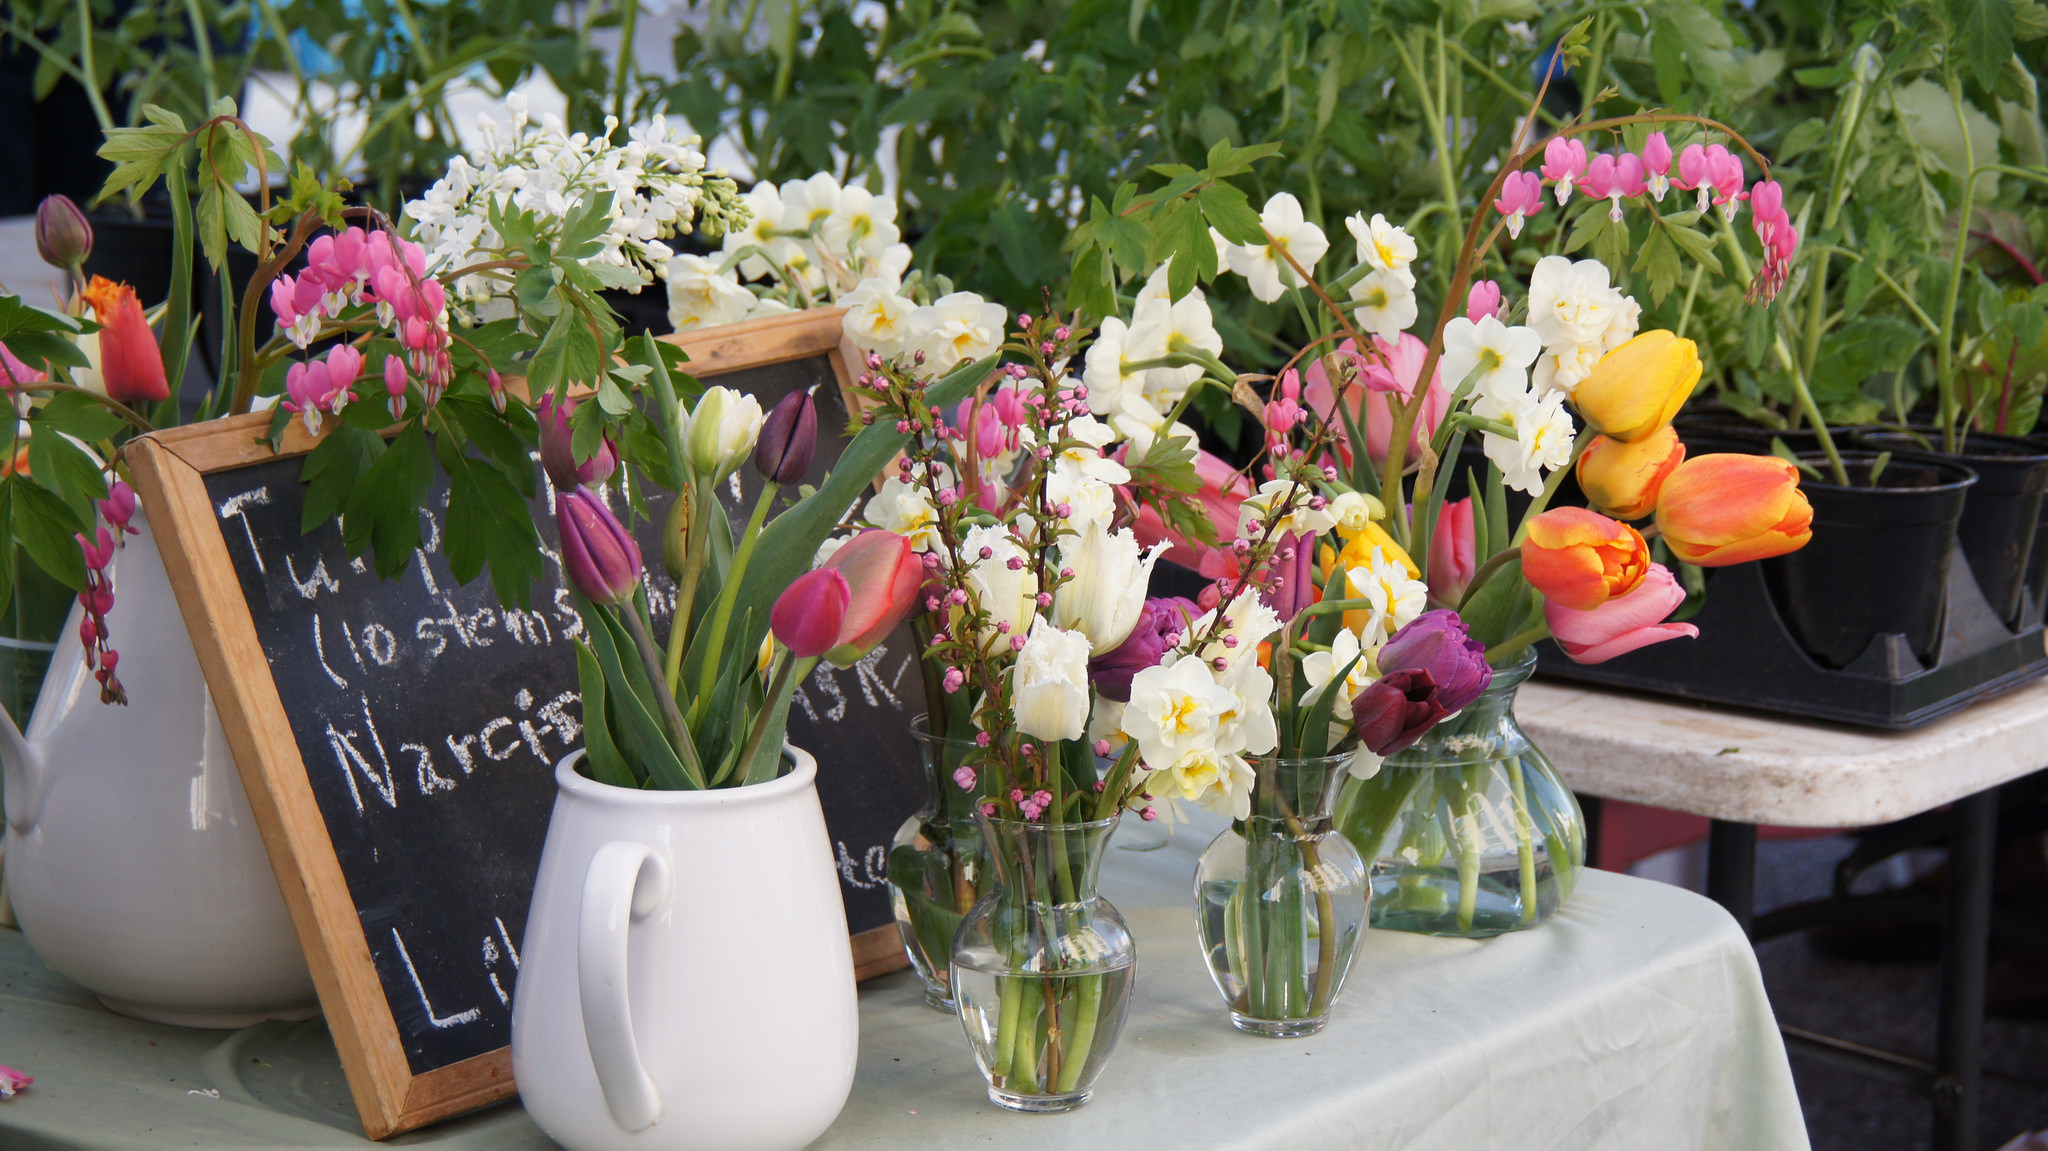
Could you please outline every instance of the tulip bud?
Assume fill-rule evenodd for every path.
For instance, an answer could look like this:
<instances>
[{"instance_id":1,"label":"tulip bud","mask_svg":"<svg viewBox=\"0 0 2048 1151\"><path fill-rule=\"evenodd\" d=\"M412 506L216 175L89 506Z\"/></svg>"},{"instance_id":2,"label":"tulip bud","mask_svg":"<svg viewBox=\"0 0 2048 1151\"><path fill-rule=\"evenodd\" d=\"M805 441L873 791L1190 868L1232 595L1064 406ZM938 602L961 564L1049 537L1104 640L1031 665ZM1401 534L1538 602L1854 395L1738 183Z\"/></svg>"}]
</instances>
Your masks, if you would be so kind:
<instances>
[{"instance_id":1,"label":"tulip bud","mask_svg":"<svg viewBox=\"0 0 2048 1151\"><path fill-rule=\"evenodd\" d=\"M573 487L579 484L601 484L617 470L618 452L608 439L601 439L598 450L590 459L579 464L575 458L569 417L576 409L576 402L570 399L557 406L552 393L542 397L534 412L540 431L540 454L542 464L552 482L559 488Z\"/></svg>"},{"instance_id":2,"label":"tulip bud","mask_svg":"<svg viewBox=\"0 0 2048 1151\"><path fill-rule=\"evenodd\" d=\"M1687 596L1666 567L1654 563L1641 584L1632 593L1612 599L1593 611L1578 611L1548 602L1545 606L1546 623L1560 648L1576 663L1596 664L1637 649L1673 638L1698 636L1698 628L1690 623L1661 623Z\"/></svg>"},{"instance_id":3,"label":"tulip bud","mask_svg":"<svg viewBox=\"0 0 2048 1151\"><path fill-rule=\"evenodd\" d=\"M1678 558L1699 566L1722 566L1785 554L1803 547L1811 537L1812 507L1799 487L1799 473L1792 463L1772 455L1707 454L1682 462L1664 482L1657 509L1657 523L1661 535Z\"/></svg>"},{"instance_id":4,"label":"tulip bud","mask_svg":"<svg viewBox=\"0 0 2048 1151\"><path fill-rule=\"evenodd\" d=\"M1602 357L1573 391L1570 399L1588 424L1611 438L1627 442L1643 439L1669 423L1691 395L1703 369L1695 343L1660 328L1641 333Z\"/></svg>"},{"instance_id":5,"label":"tulip bud","mask_svg":"<svg viewBox=\"0 0 2048 1151\"><path fill-rule=\"evenodd\" d=\"M1581 487L1592 505L1621 520L1636 520L1653 512L1665 479L1685 458L1685 449L1673 427L1666 425L1633 444L1598 435L1578 461L1577 476Z\"/></svg>"},{"instance_id":6,"label":"tulip bud","mask_svg":"<svg viewBox=\"0 0 2048 1151\"><path fill-rule=\"evenodd\" d=\"M1383 675L1354 697L1352 708L1354 726L1367 750L1381 756L1390 756L1408 748L1450 713L1438 700L1438 690L1428 670L1403 669Z\"/></svg>"},{"instance_id":7,"label":"tulip bud","mask_svg":"<svg viewBox=\"0 0 2048 1151\"><path fill-rule=\"evenodd\" d=\"M726 388L715 386L706 390L693 409L679 410L679 428L687 463L697 475L714 481L726 477L743 462L754 448L763 423L763 415L757 399Z\"/></svg>"},{"instance_id":8,"label":"tulip bud","mask_svg":"<svg viewBox=\"0 0 2048 1151\"><path fill-rule=\"evenodd\" d=\"M556 494L556 509L563 571L576 590L595 603L617 604L631 597L641 578L641 555L636 542L598 494L580 487Z\"/></svg>"},{"instance_id":9,"label":"tulip bud","mask_svg":"<svg viewBox=\"0 0 2048 1151\"><path fill-rule=\"evenodd\" d=\"M1586 509L1565 507L1547 510L1530 520L1520 551L1524 578L1549 601L1587 612L1638 587L1650 567L1647 545L1635 528Z\"/></svg>"},{"instance_id":10,"label":"tulip bud","mask_svg":"<svg viewBox=\"0 0 2048 1151\"><path fill-rule=\"evenodd\" d=\"M924 578L924 568L909 539L883 529L868 529L841 544L820 570L838 571L849 588L849 601L838 637L825 654L829 661L841 667L851 666L888 635L915 607Z\"/></svg>"},{"instance_id":11,"label":"tulip bud","mask_svg":"<svg viewBox=\"0 0 2048 1151\"><path fill-rule=\"evenodd\" d=\"M1464 621L1453 610L1437 609L1423 613L1396 632L1380 650L1376 662L1383 675L1403 670L1427 671L1437 690L1436 701L1450 714L1461 710L1479 697L1492 683L1493 673L1486 660L1485 645L1472 638Z\"/></svg>"},{"instance_id":12,"label":"tulip bud","mask_svg":"<svg viewBox=\"0 0 2048 1151\"><path fill-rule=\"evenodd\" d=\"M45 198L38 207L34 234L37 251L44 261L54 267L68 271L75 276L82 276L82 265L90 256L93 245L93 232L84 214L72 200L60 193Z\"/></svg>"},{"instance_id":13,"label":"tulip bud","mask_svg":"<svg viewBox=\"0 0 2048 1151\"><path fill-rule=\"evenodd\" d=\"M684 576L689 544L689 534L694 514L692 487L686 482L672 502L664 524L663 547L663 563L671 578L680 581Z\"/></svg>"},{"instance_id":14,"label":"tulip bud","mask_svg":"<svg viewBox=\"0 0 2048 1151\"><path fill-rule=\"evenodd\" d=\"M806 573L791 583L773 605L770 616L771 630L796 658L820 657L834 648L841 633L852 594L847 579L833 568L820 568Z\"/></svg>"},{"instance_id":15,"label":"tulip bud","mask_svg":"<svg viewBox=\"0 0 2048 1151\"><path fill-rule=\"evenodd\" d=\"M103 328L98 332L100 380L108 397L124 403L157 402L168 398L169 390L157 342L132 287L96 275L80 293Z\"/></svg>"},{"instance_id":16,"label":"tulip bud","mask_svg":"<svg viewBox=\"0 0 2048 1151\"><path fill-rule=\"evenodd\" d=\"M761 428L753 457L753 468L770 483L789 485L801 482L810 469L816 445L817 427L816 403L810 391L806 389L787 394L767 416Z\"/></svg>"}]
</instances>

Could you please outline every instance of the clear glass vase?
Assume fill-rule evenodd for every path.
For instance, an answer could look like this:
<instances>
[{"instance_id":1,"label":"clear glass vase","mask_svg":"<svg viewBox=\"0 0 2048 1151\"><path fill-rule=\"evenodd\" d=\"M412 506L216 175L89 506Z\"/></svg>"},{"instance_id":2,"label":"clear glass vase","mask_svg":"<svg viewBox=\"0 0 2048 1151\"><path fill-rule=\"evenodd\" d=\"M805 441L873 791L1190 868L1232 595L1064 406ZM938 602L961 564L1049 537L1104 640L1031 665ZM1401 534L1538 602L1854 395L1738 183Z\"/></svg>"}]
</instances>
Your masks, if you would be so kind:
<instances>
[{"instance_id":1,"label":"clear glass vase","mask_svg":"<svg viewBox=\"0 0 2048 1151\"><path fill-rule=\"evenodd\" d=\"M982 826L995 888L969 912L956 935L952 955L952 985L962 1026L988 1084L988 1097L1001 1107L1028 1112L1066 1111L1084 1103L1118 1039L1127 1013L1135 968L1135 948L1130 932L1116 909L1096 894L1098 870L1118 817L1063 826L984 818Z\"/></svg>"},{"instance_id":2,"label":"clear glass vase","mask_svg":"<svg viewBox=\"0 0 2048 1151\"><path fill-rule=\"evenodd\" d=\"M1512 714L1515 693L1535 667L1535 656L1527 652L1513 666L1497 669L1490 687L1476 702L1436 726L1411 748L1390 757L1373 778L1349 782L1340 796L1335 823L1368 863L1372 879L1371 927L1480 939L1532 927L1554 912L1570 894L1585 863L1585 822L1575 797L1556 774L1547 756L1529 741Z\"/></svg>"},{"instance_id":3,"label":"clear glass vase","mask_svg":"<svg viewBox=\"0 0 2048 1151\"><path fill-rule=\"evenodd\" d=\"M965 915L991 887L977 809L987 789L979 783L963 790L953 776L975 746L971 741L948 738L928 732L926 716L914 717L910 730L919 743L928 786L927 804L901 824L890 849L888 871L893 912L908 958L924 985L927 1004L950 1015L955 1010L950 981L950 959L954 934Z\"/></svg>"},{"instance_id":4,"label":"clear glass vase","mask_svg":"<svg viewBox=\"0 0 2048 1151\"><path fill-rule=\"evenodd\" d=\"M1333 830L1331 809L1351 758L1350 754L1308 760L1256 758L1251 815L1218 836L1200 857L1195 880L1197 926L1208 968L1238 1030L1269 1037L1299 1037L1321 1031L1342 988L1366 922L1370 889L1364 864L1350 842Z\"/></svg>"}]
</instances>

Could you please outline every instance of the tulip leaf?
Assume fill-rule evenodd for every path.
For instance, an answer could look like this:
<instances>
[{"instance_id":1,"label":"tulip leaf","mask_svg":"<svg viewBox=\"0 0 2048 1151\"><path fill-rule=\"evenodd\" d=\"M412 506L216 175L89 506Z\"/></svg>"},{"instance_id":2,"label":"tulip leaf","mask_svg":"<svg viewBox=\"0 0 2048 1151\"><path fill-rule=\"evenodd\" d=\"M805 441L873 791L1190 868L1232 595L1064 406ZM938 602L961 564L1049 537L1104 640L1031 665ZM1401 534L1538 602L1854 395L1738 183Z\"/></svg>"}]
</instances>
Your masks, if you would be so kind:
<instances>
[{"instance_id":1,"label":"tulip leaf","mask_svg":"<svg viewBox=\"0 0 2048 1151\"><path fill-rule=\"evenodd\" d=\"M723 749L716 770L708 774L710 787L722 786L740 766L738 760L745 737L750 731L748 710L740 697L747 687L757 656L759 645L749 648L730 643L723 654L722 663L713 691L701 707L702 718L694 733L700 747ZM737 634L745 635L750 629L750 612L739 617Z\"/></svg>"},{"instance_id":2,"label":"tulip leaf","mask_svg":"<svg viewBox=\"0 0 2048 1151\"><path fill-rule=\"evenodd\" d=\"M1298 744L1300 759L1316 759L1328 754L1328 736L1335 703L1342 689L1346 686L1348 677L1365 653L1361 653L1337 670L1307 714Z\"/></svg>"},{"instance_id":3,"label":"tulip leaf","mask_svg":"<svg viewBox=\"0 0 2048 1151\"><path fill-rule=\"evenodd\" d=\"M647 676L622 626L610 612L577 595L575 602L584 622L587 641L607 680L607 697L620 721L620 750L637 760L654 787L671 790L701 789L704 785L701 773L688 771L650 707L652 696ZM694 748L685 749L694 763Z\"/></svg>"},{"instance_id":4,"label":"tulip leaf","mask_svg":"<svg viewBox=\"0 0 2048 1151\"><path fill-rule=\"evenodd\" d=\"M1468 626L1472 637L1490 648L1518 634L1532 607L1540 612L1542 602L1521 574L1519 554L1510 553L1510 557L1502 567L1470 593L1458 611Z\"/></svg>"},{"instance_id":5,"label":"tulip leaf","mask_svg":"<svg viewBox=\"0 0 2048 1151\"><path fill-rule=\"evenodd\" d=\"M583 738L592 776L600 782L620 787L637 788L640 782L619 751L611 737L605 676L601 664L587 643L580 638L575 641L584 726Z\"/></svg>"}]
</instances>

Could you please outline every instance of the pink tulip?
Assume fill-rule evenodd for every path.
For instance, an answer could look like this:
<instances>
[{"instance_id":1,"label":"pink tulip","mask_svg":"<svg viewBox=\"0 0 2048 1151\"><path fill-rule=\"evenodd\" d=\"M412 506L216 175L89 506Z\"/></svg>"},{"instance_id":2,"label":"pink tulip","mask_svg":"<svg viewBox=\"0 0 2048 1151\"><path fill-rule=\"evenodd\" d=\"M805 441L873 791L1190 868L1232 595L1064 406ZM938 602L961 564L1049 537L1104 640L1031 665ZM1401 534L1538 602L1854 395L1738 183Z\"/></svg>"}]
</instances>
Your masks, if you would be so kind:
<instances>
[{"instance_id":1,"label":"pink tulip","mask_svg":"<svg viewBox=\"0 0 2048 1151\"><path fill-rule=\"evenodd\" d=\"M1140 544L1147 549L1163 541L1172 544L1164 558L1213 579L1238 575L1238 564L1228 545L1235 538L1243 500L1251 494L1251 483L1226 461L1206 451L1197 450L1195 466L1202 487L1197 495L1215 528L1220 546L1204 545L1169 531L1157 511L1148 504L1140 504L1132 528Z\"/></svg>"},{"instance_id":2,"label":"pink tulip","mask_svg":"<svg viewBox=\"0 0 2048 1151\"><path fill-rule=\"evenodd\" d=\"M916 605L925 574L921 560L909 539L887 530L868 529L853 537L835 551L822 570L838 572L849 589L849 597L835 642L828 648L828 658L836 664L851 665L884 639Z\"/></svg>"},{"instance_id":3,"label":"pink tulip","mask_svg":"<svg viewBox=\"0 0 2048 1151\"><path fill-rule=\"evenodd\" d=\"M820 657L836 646L852 596L848 581L843 574L833 568L819 568L801 575L788 586L772 607L770 616L771 628L776 638L797 658Z\"/></svg>"},{"instance_id":4,"label":"pink tulip","mask_svg":"<svg viewBox=\"0 0 2048 1151\"><path fill-rule=\"evenodd\" d=\"M1556 201L1561 208L1568 203L1575 183L1583 179L1587 171L1587 155L1583 144L1577 140L1559 136L1552 138L1545 146L1545 161L1540 168L1542 178L1556 183Z\"/></svg>"},{"instance_id":5,"label":"pink tulip","mask_svg":"<svg viewBox=\"0 0 2048 1151\"><path fill-rule=\"evenodd\" d=\"M1681 636L1696 637L1699 631L1693 624L1660 622L1684 601L1686 594L1666 566L1653 563L1636 589L1587 612L1546 601L1545 619L1560 648L1576 663L1598 664L1639 648Z\"/></svg>"},{"instance_id":6,"label":"pink tulip","mask_svg":"<svg viewBox=\"0 0 2048 1151\"><path fill-rule=\"evenodd\" d=\"M1427 344L1412 334L1403 333L1396 342L1373 336L1379 358L1365 358L1357 383L1348 390L1346 400L1354 420L1362 420L1369 458L1378 461L1386 459L1394 422L1389 393L1412 399L1415 383L1427 354ZM1417 458L1424 436L1432 435L1447 413L1451 398L1439 371L1432 376L1427 398L1409 438L1408 457ZM1334 390L1320 358L1306 370L1308 404L1326 419L1336 420ZM1339 345L1338 354L1357 356L1355 343L1347 341ZM1351 452L1339 421L1340 447L1348 464Z\"/></svg>"},{"instance_id":7,"label":"pink tulip","mask_svg":"<svg viewBox=\"0 0 2048 1151\"><path fill-rule=\"evenodd\" d=\"M5 390L21 384L31 384L47 382L47 373L33 369L16 357L4 344L0 344L0 390Z\"/></svg>"},{"instance_id":8,"label":"pink tulip","mask_svg":"<svg viewBox=\"0 0 2048 1151\"><path fill-rule=\"evenodd\" d=\"M1467 318L1476 323L1485 316L1492 315L1497 317L1501 315L1502 293L1499 284L1492 280L1479 280L1472 284L1467 301Z\"/></svg>"},{"instance_id":9,"label":"pink tulip","mask_svg":"<svg viewBox=\"0 0 2048 1151\"><path fill-rule=\"evenodd\" d=\"M1543 209L1542 180L1537 174L1525 172L1512 172L1504 180L1501 196L1494 201L1494 208L1507 218L1507 228L1511 238L1517 238L1526 219L1539 213Z\"/></svg>"},{"instance_id":10,"label":"pink tulip","mask_svg":"<svg viewBox=\"0 0 2048 1151\"><path fill-rule=\"evenodd\" d=\"M1430 541L1427 579L1431 600L1445 607L1456 608L1477 569L1475 530L1472 499L1445 502L1434 526Z\"/></svg>"}]
</instances>

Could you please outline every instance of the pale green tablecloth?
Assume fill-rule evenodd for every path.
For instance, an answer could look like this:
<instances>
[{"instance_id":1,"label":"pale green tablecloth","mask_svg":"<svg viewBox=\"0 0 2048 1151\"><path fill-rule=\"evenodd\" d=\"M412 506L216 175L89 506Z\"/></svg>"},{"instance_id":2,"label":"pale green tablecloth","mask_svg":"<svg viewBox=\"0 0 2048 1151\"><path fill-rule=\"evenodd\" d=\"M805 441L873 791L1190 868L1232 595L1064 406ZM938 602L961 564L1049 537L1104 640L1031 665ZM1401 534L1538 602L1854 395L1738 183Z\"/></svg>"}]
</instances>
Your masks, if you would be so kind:
<instances>
[{"instance_id":1,"label":"pale green tablecloth","mask_svg":"<svg viewBox=\"0 0 2048 1151\"><path fill-rule=\"evenodd\" d=\"M981 1147L1042 1151L1047 1148L1471 1151L1770 1151L1808 1146L1785 1055L1749 946L1718 906L1674 887L1589 871L1571 902L1546 927L1482 944L1370 932L1330 1029L1307 1040L1266 1040L1234 1033L1201 964L1192 929L1190 876L1203 836L1183 832L1160 852L1112 851L1103 890L1126 914L1139 942L1140 968L1131 1020L1090 1105L1065 1116L1013 1116L989 1105L956 1021L929 1010L907 972L863 985L861 1068L845 1113L812 1151ZM34 1087L0 1106L0 1147L10 1151L92 1148L323 1148L366 1146L323 1024L267 1024L231 1035L158 1026L117 1017L43 967L17 932L0 930L0 1061L37 1077ZM551 1147L516 1105L506 1105L391 1141L501 1151Z\"/></svg>"}]
</instances>

